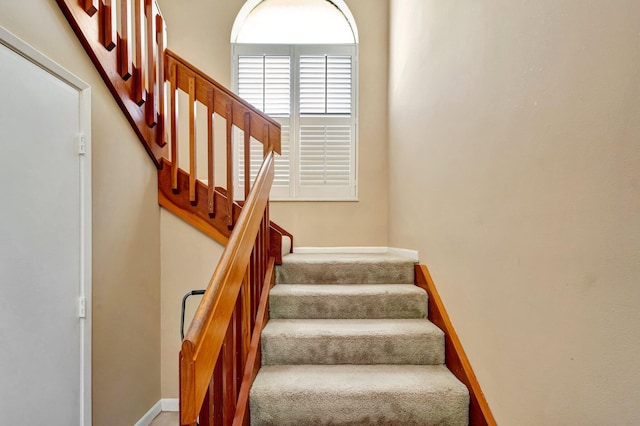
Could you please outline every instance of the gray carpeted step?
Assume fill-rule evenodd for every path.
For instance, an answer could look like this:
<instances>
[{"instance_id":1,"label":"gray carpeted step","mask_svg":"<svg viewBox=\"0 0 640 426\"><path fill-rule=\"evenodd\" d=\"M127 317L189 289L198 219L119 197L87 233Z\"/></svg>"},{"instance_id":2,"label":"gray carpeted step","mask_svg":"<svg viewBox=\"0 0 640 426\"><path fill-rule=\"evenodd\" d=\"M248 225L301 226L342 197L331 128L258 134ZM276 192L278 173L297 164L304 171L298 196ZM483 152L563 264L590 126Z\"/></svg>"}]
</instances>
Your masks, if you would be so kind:
<instances>
[{"instance_id":1,"label":"gray carpeted step","mask_svg":"<svg viewBox=\"0 0 640 426\"><path fill-rule=\"evenodd\" d=\"M291 364L444 364L444 335L442 331L426 319L349 319L335 320L329 319L299 320L270 320L262 332L262 365Z\"/></svg>"},{"instance_id":2,"label":"gray carpeted step","mask_svg":"<svg viewBox=\"0 0 640 426\"><path fill-rule=\"evenodd\" d=\"M460 426L468 424L469 397L466 388L443 366L373 365L288 365L262 367L251 389L250 404L252 426L384 425L389 426L418 425Z\"/></svg>"},{"instance_id":3,"label":"gray carpeted step","mask_svg":"<svg viewBox=\"0 0 640 426\"><path fill-rule=\"evenodd\" d=\"M305 254L293 253L283 258L283 264L276 268L276 282L280 284L380 284L391 283L412 284L414 280L414 261L404 257L386 253L364 254Z\"/></svg>"},{"instance_id":4,"label":"gray carpeted step","mask_svg":"<svg viewBox=\"0 0 640 426\"><path fill-rule=\"evenodd\" d=\"M352 318L370 319L381 318L395 318L399 319L418 318L427 318L427 293L414 285L401 284L349 285L291 285L277 284L270 292L269 308L271 318L289 319L298 318L316 319L325 318L343 319Z\"/></svg>"}]
</instances>

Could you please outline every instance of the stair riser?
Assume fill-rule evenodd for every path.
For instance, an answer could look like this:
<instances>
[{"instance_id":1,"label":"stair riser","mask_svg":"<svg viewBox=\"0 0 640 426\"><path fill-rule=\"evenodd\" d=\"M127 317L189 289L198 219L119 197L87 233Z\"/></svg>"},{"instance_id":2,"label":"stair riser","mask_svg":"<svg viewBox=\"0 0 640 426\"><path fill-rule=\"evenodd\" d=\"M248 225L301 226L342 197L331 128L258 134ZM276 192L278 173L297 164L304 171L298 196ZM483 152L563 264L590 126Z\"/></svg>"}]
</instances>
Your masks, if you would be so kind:
<instances>
[{"instance_id":1,"label":"stair riser","mask_svg":"<svg viewBox=\"0 0 640 426\"><path fill-rule=\"evenodd\" d=\"M386 336L318 336L296 337L263 335L262 344L262 355L263 365L290 364L444 364L444 336L440 335L418 334L420 335Z\"/></svg>"},{"instance_id":2,"label":"stair riser","mask_svg":"<svg viewBox=\"0 0 640 426\"><path fill-rule=\"evenodd\" d=\"M280 284L383 284L387 283L410 284L414 283L414 269L413 264L409 263L370 264L346 263L342 264L320 263L309 264L305 263L287 263L276 268L276 282Z\"/></svg>"},{"instance_id":3,"label":"stair riser","mask_svg":"<svg viewBox=\"0 0 640 426\"><path fill-rule=\"evenodd\" d=\"M436 395L425 396L421 395L381 394L372 399L369 395L341 395L331 398L312 394L310 395L283 395L271 400L251 401L251 426L258 426L419 426L468 426L468 396L463 396L456 401ZM276 404L280 405L275 409Z\"/></svg>"},{"instance_id":4,"label":"stair riser","mask_svg":"<svg viewBox=\"0 0 640 426\"><path fill-rule=\"evenodd\" d=\"M294 319L351 319L355 318L370 319L393 318L398 319L427 318L427 295L424 293L415 295L408 294L388 295L381 297L377 295L360 295L356 296L342 295L285 295L271 294L269 303L271 318Z\"/></svg>"}]
</instances>

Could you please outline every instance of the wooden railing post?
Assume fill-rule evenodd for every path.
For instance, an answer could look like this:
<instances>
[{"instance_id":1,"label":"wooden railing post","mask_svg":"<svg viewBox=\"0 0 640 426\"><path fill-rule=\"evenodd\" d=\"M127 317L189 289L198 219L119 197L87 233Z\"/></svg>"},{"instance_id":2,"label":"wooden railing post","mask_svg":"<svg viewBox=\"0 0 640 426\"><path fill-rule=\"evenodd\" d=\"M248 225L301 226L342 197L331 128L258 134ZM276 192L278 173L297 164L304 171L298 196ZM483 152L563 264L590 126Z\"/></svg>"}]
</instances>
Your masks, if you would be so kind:
<instances>
[{"instance_id":1,"label":"wooden railing post","mask_svg":"<svg viewBox=\"0 0 640 426\"><path fill-rule=\"evenodd\" d=\"M171 129L170 143L171 163L171 188L174 193L178 193L178 170L179 164L178 141L178 107L177 68L177 64L171 62L169 70L170 90L169 113Z\"/></svg>"},{"instance_id":2,"label":"wooden railing post","mask_svg":"<svg viewBox=\"0 0 640 426\"><path fill-rule=\"evenodd\" d=\"M210 87L207 91L207 118L208 140L208 155L207 157L208 163L207 186L208 184L207 197L207 212L211 218L215 217L215 160L214 137L214 118L215 106L214 89Z\"/></svg>"},{"instance_id":3,"label":"wooden railing post","mask_svg":"<svg viewBox=\"0 0 640 426\"><path fill-rule=\"evenodd\" d=\"M189 107L189 162L190 166L189 175L189 200L193 206L197 203L196 196L197 163L196 154L197 150L196 143L196 81L195 76L189 76L188 81Z\"/></svg>"},{"instance_id":4,"label":"wooden railing post","mask_svg":"<svg viewBox=\"0 0 640 426\"><path fill-rule=\"evenodd\" d=\"M226 160L227 176L226 182L227 188L227 226L232 227L234 223L233 212L234 191L233 178L233 110L230 101L226 106L226 150L227 162Z\"/></svg>"},{"instance_id":5,"label":"wooden railing post","mask_svg":"<svg viewBox=\"0 0 640 426\"><path fill-rule=\"evenodd\" d=\"M133 0L134 4L134 20L133 24L135 36L135 53L134 76L134 91L133 100L137 105L142 106L146 99L146 94L145 90L146 84L146 72L144 71L145 63L145 55L143 37L143 30L145 25L144 10L144 0Z\"/></svg>"},{"instance_id":6,"label":"wooden railing post","mask_svg":"<svg viewBox=\"0 0 640 426\"><path fill-rule=\"evenodd\" d=\"M117 38L116 17L115 0L101 0L99 13L100 17L102 41L105 48L110 51L116 47Z\"/></svg>"}]
</instances>

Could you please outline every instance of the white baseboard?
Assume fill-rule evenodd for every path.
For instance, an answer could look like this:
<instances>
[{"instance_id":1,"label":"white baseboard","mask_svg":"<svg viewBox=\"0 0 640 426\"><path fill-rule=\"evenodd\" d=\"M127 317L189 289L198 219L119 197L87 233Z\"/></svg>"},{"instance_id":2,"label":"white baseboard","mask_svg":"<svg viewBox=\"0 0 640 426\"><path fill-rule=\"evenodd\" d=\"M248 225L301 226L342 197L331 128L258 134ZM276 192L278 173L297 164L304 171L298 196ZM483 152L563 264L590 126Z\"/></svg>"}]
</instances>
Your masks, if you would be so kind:
<instances>
[{"instance_id":1,"label":"white baseboard","mask_svg":"<svg viewBox=\"0 0 640 426\"><path fill-rule=\"evenodd\" d=\"M134 426L149 426L155 417L159 414L164 411L175 412L179 411L179 400L176 398L169 399L162 399L157 402L141 419L136 422Z\"/></svg>"},{"instance_id":2,"label":"white baseboard","mask_svg":"<svg viewBox=\"0 0 640 426\"><path fill-rule=\"evenodd\" d=\"M162 411L174 412L178 412L179 410L179 399L177 398L168 398L160 400L162 407Z\"/></svg>"},{"instance_id":3,"label":"white baseboard","mask_svg":"<svg viewBox=\"0 0 640 426\"><path fill-rule=\"evenodd\" d=\"M294 253L306 254L317 253L325 253L329 254L338 253L364 253L368 254L381 253L387 253L399 255L410 259L416 262L419 262L418 252L414 250L398 248L379 246L374 246L370 247L294 247Z\"/></svg>"},{"instance_id":4,"label":"white baseboard","mask_svg":"<svg viewBox=\"0 0 640 426\"><path fill-rule=\"evenodd\" d=\"M417 250L408 249L400 248L388 247L387 250L388 253L395 254L401 256L406 257L416 262L419 262L419 254Z\"/></svg>"},{"instance_id":5,"label":"white baseboard","mask_svg":"<svg viewBox=\"0 0 640 426\"><path fill-rule=\"evenodd\" d=\"M134 426L149 426L153 420L162 410L162 408L161 401L159 401L137 422L136 422Z\"/></svg>"}]
</instances>

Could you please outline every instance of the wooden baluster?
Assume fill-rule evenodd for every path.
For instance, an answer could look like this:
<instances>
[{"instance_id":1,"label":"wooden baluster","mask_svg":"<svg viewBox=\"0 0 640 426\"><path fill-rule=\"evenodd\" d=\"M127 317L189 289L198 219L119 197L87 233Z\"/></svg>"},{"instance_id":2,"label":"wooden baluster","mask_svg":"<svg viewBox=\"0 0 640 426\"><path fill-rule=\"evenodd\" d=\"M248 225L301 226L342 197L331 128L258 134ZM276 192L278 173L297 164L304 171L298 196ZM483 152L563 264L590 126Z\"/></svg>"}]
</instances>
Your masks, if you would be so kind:
<instances>
[{"instance_id":1,"label":"wooden baluster","mask_svg":"<svg viewBox=\"0 0 640 426\"><path fill-rule=\"evenodd\" d=\"M169 70L170 90L169 115L170 113L171 132L170 145L172 166L171 167L171 187L173 192L177 194L179 192L178 187L178 162L179 158L178 151L178 103L177 70L177 64L174 62L170 64Z\"/></svg>"},{"instance_id":2,"label":"wooden baluster","mask_svg":"<svg viewBox=\"0 0 640 426\"><path fill-rule=\"evenodd\" d=\"M131 44L131 40L130 36L131 32L131 23L130 16L131 0L121 0L120 7L120 24L121 28L118 43L118 55L119 73L124 80L128 80L131 76L133 72L132 67Z\"/></svg>"},{"instance_id":3,"label":"wooden baluster","mask_svg":"<svg viewBox=\"0 0 640 426\"><path fill-rule=\"evenodd\" d=\"M134 80L134 102L140 106L145 102L146 73L144 71L144 62L145 58L144 51L143 35L144 21L143 4L144 0L134 0L134 22L135 44L135 53Z\"/></svg>"},{"instance_id":4,"label":"wooden baluster","mask_svg":"<svg viewBox=\"0 0 640 426\"><path fill-rule=\"evenodd\" d=\"M263 218L261 224L260 243L260 269L259 276L261 280L258 286L257 291L257 302L258 304L260 299L263 281L266 270L267 257L265 240L266 242L266 236L268 232L266 221L263 214ZM257 304L256 307L257 310Z\"/></svg>"},{"instance_id":5,"label":"wooden baluster","mask_svg":"<svg viewBox=\"0 0 640 426\"><path fill-rule=\"evenodd\" d=\"M236 401L236 377L235 364L236 360L235 356L236 350L236 329L235 325L236 319L236 314L234 310L227 331L223 348L223 405L222 409L223 413L223 425L231 424L234 416Z\"/></svg>"},{"instance_id":6,"label":"wooden baluster","mask_svg":"<svg viewBox=\"0 0 640 426\"><path fill-rule=\"evenodd\" d=\"M251 333L254 327L255 321L255 315L257 308L258 302L256 298L256 288L259 284L260 279L260 275L259 270L256 269L253 273L252 279L251 296L250 303L249 328ZM254 251L256 255L256 260L259 255L259 248L256 244L254 247Z\"/></svg>"},{"instance_id":7,"label":"wooden baluster","mask_svg":"<svg viewBox=\"0 0 640 426\"><path fill-rule=\"evenodd\" d=\"M156 38L156 23L154 5L154 0L145 0L146 30L146 35L147 47L146 51L147 57L146 69L147 73L147 96L145 110L146 123L150 127L154 127L157 123L157 106L155 97L156 89L156 59L157 55L155 42Z\"/></svg>"},{"instance_id":8,"label":"wooden baluster","mask_svg":"<svg viewBox=\"0 0 640 426\"><path fill-rule=\"evenodd\" d=\"M210 381L208 389L205 396L199 415L199 426L215 426L214 413L214 394L215 388L214 381L214 377L213 375Z\"/></svg>"},{"instance_id":9,"label":"wooden baluster","mask_svg":"<svg viewBox=\"0 0 640 426\"><path fill-rule=\"evenodd\" d=\"M268 218L265 211L264 220L263 218L264 224L263 243L263 273L266 273L268 267L269 257L269 236L270 232Z\"/></svg>"},{"instance_id":10,"label":"wooden baluster","mask_svg":"<svg viewBox=\"0 0 640 426\"><path fill-rule=\"evenodd\" d=\"M227 162L226 166L227 182L226 181L227 189L227 226L231 228L234 224L233 211L234 194L233 185L233 111L231 102L228 102L226 108L226 157Z\"/></svg>"},{"instance_id":11,"label":"wooden baluster","mask_svg":"<svg viewBox=\"0 0 640 426\"><path fill-rule=\"evenodd\" d=\"M158 54L157 59L158 87L158 113L159 111L158 123L159 127L157 131L157 135L156 143L162 147L166 145L165 124L166 117L165 104L165 57L164 53L166 44L166 26L160 14L156 14L156 19L157 35L156 33Z\"/></svg>"},{"instance_id":12,"label":"wooden baluster","mask_svg":"<svg viewBox=\"0 0 640 426\"><path fill-rule=\"evenodd\" d=\"M90 16L93 16L99 9L99 0L81 0L81 4L83 4L84 9L86 13Z\"/></svg>"},{"instance_id":13,"label":"wooden baluster","mask_svg":"<svg viewBox=\"0 0 640 426\"><path fill-rule=\"evenodd\" d=\"M263 146L263 159L268 153L268 152L272 150L271 145L270 147L269 132L269 125L265 123L263 130L264 137Z\"/></svg>"},{"instance_id":14,"label":"wooden baluster","mask_svg":"<svg viewBox=\"0 0 640 426\"><path fill-rule=\"evenodd\" d=\"M208 213L211 218L215 217L215 184L214 180L215 176L214 170L215 162L214 137L214 92L213 88L209 88L207 95L208 132L208 174L207 178L208 186Z\"/></svg>"},{"instance_id":15,"label":"wooden baluster","mask_svg":"<svg viewBox=\"0 0 640 426\"><path fill-rule=\"evenodd\" d=\"M212 381L214 385L213 396L213 409L214 425L221 425L223 420L224 388L224 373L223 371L224 347L223 347L218 357L213 374Z\"/></svg>"},{"instance_id":16,"label":"wooden baluster","mask_svg":"<svg viewBox=\"0 0 640 426\"><path fill-rule=\"evenodd\" d=\"M250 285L251 279L249 275L249 269L248 266L245 275L237 301L236 308L237 315L236 320L236 336L237 340L236 353L236 402L244 374L244 368L247 358L250 341L250 336L248 327L250 316ZM235 405L234 407L234 416L235 414Z\"/></svg>"},{"instance_id":17,"label":"wooden baluster","mask_svg":"<svg viewBox=\"0 0 640 426\"><path fill-rule=\"evenodd\" d=\"M100 0L80 0L80 3L84 9L85 12L87 12L87 15L91 16L95 15L99 8L100 8L100 4L97 2Z\"/></svg>"},{"instance_id":18,"label":"wooden baluster","mask_svg":"<svg viewBox=\"0 0 640 426\"><path fill-rule=\"evenodd\" d=\"M250 189L251 183L251 148L250 144L251 130L251 117L249 112L245 112L244 115L244 199L247 200Z\"/></svg>"},{"instance_id":19,"label":"wooden baluster","mask_svg":"<svg viewBox=\"0 0 640 426\"><path fill-rule=\"evenodd\" d=\"M196 85L195 76L190 76L188 81L189 95L189 159L190 163L189 178L189 199L192 205L197 205L196 194L197 166L196 163L196 112Z\"/></svg>"},{"instance_id":20,"label":"wooden baluster","mask_svg":"<svg viewBox=\"0 0 640 426\"><path fill-rule=\"evenodd\" d=\"M99 15L100 21L100 25L99 25L102 44L110 52L116 45L117 36L116 17L115 0L104 0L100 2L100 11Z\"/></svg>"}]
</instances>

